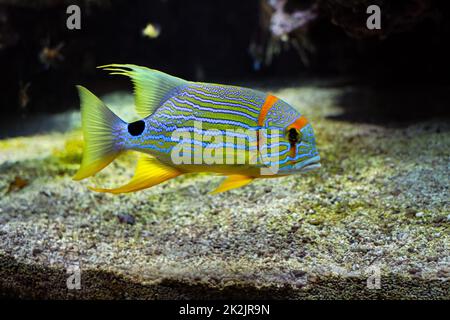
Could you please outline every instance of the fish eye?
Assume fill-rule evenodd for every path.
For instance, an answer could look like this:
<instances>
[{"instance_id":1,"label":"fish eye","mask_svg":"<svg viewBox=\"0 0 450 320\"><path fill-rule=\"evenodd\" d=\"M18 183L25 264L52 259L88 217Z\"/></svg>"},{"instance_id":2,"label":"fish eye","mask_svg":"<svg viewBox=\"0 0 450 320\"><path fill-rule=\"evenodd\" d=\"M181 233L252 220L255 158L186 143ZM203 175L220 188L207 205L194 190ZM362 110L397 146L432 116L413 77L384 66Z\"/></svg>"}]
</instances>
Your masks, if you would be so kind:
<instances>
[{"instance_id":1,"label":"fish eye","mask_svg":"<svg viewBox=\"0 0 450 320\"><path fill-rule=\"evenodd\" d=\"M293 128L289 128L287 132L287 137L291 145L296 144L301 141L302 135L302 134L299 129Z\"/></svg>"},{"instance_id":2,"label":"fish eye","mask_svg":"<svg viewBox=\"0 0 450 320\"><path fill-rule=\"evenodd\" d=\"M128 132L133 136L138 136L142 134L145 128L145 123L143 120L139 120L135 122L133 122L128 124Z\"/></svg>"}]
</instances>

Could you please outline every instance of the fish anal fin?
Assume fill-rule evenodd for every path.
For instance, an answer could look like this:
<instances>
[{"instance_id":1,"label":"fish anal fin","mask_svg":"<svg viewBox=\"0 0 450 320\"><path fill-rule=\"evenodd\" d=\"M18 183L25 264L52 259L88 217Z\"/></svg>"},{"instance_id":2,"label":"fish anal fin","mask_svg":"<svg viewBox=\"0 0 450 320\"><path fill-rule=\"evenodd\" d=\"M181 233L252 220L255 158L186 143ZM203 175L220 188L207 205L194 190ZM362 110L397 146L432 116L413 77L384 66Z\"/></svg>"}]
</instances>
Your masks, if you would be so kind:
<instances>
[{"instance_id":1,"label":"fish anal fin","mask_svg":"<svg viewBox=\"0 0 450 320\"><path fill-rule=\"evenodd\" d=\"M215 194L227 191L233 189L242 187L253 181L254 177L247 176L243 175L229 175L215 190L210 193Z\"/></svg>"},{"instance_id":2,"label":"fish anal fin","mask_svg":"<svg viewBox=\"0 0 450 320\"><path fill-rule=\"evenodd\" d=\"M133 192L148 188L178 176L182 173L173 168L163 164L153 157L145 155L147 156L141 156L138 161L135 173L130 182L120 187L113 189L109 189L90 187L89 189L99 192L103 192L116 194Z\"/></svg>"}]
</instances>

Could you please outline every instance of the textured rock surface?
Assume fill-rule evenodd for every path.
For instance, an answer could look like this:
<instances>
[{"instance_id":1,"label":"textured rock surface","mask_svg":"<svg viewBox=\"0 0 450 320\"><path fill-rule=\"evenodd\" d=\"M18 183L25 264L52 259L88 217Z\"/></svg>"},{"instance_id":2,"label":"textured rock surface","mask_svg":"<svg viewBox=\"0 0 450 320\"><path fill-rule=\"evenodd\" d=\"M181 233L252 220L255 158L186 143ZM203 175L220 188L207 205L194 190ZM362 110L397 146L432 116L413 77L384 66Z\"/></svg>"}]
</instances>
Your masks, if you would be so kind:
<instances>
[{"instance_id":1,"label":"textured rock surface","mask_svg":"<svg viewBox=\"0 0 450 320\"><path fill-rule=\"evenodd\" d=\"M215 196L207 194L222 178L209 175L197 175L181 177L146 191L127 195L114 196L90 192L86 187L92 184L111 186L125 182L132 173L133 155L126 155L92 180L79 183L71 180L80 160L81 142L80 132L52 133L0 141L0 290L4 296L67 298L226 298L426 298L449 299L449 242L449 164L450 134L448 121L435 119L402 125L370 124L346 122L339 119L343 112L339 98L346 88L305 86L274 91L297 107L309 117L316 131L323 169L300 176L256 181L247 187ZM119 106L118 112L124 114L133 102L128 95L116 94L108 97L111 104ZM77 267L81 269L81 290L67 290L68 270ZM378 267L380 271L381 290L367 288L368 277L371 284Z\"/></svg>"}]
</instances>

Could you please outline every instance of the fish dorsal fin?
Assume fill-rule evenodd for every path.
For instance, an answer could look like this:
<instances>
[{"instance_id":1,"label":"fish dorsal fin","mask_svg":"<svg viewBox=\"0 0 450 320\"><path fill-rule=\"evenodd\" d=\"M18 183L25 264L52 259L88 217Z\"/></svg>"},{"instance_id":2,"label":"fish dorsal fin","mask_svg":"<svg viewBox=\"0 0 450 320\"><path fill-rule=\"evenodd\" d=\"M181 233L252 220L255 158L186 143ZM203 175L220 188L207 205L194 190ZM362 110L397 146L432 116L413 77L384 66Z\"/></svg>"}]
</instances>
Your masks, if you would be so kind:
<instances>
[{"instance_id":1,"label":"fish dorsal fin","mask_svg":"<svg viewBox=\"0 0 450 320\"><path fill-rule=\"evenodd\" d=\"M241 187L251 182L254 178L249 176L241 175L229 175L221 184L220 186L210 193L214 194L224 192L229 190Z\"/></svg>"},{"instance_id":2,"label":"fish dorsal fin","mask_svg":"<svg viewBox=\"0 0 450 320\"><path fill-rule=\"evenodd\" d=\"M167 74L159 71L131 64L111 64L98 67L111 72L110 74L124 75L130 77L134 85L135 100L136 110L137 114L143 118L148 116L151 114L163 103L169 92L179 86L186 85L188 81Z\"/></svg>"},{"instance_id":3,"label":"fish dorsal fin","mask_svg":"<svg viewBox=\"0 0 450 320\"><path fill-rule=\"evenodd\" d=\"M148 188L168 180L176 177L182 173L177 170L163 164L153 157L146 155L144 155L139 158L134 175L130 182L118 188L112 189L94 188L90 187L91 190L99 192L104 192L116 194L123 193L132 192Z\"/></svg>"}]
</instances>

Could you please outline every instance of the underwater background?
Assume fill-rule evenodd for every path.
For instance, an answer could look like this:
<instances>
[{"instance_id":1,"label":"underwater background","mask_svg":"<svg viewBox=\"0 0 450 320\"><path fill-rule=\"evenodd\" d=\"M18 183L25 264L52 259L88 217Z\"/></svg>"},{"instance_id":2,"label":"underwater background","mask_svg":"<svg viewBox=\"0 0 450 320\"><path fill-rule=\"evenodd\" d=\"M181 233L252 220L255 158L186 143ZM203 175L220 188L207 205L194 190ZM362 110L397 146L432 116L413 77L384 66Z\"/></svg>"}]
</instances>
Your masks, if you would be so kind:
<instances>
[{"instance_id":1,"label":"underwater background","mask_svg":"<svg viewBox=\"0 0 450 320\"><path fill-rule=\"evenodd\" d=\"M450 299L450 203L449 199L450 155L450 11L443 1L422 0L382 1L292 0L210 1L142 0L30 1L0 0L0 186L0 293L1 297L152 299L288 298L293 299L348 298ZM95 67L110 63L131 63L146 66L189 80L237 85L272 92L305 114L314 128L323 168L309 173L277 179L258 180L248 186L217 195L209 195L222 178L208 174L193 174L179 177L145 191L122 195L99 194L86 189L89 185L116 186L130 179L137 158L134 153L127 153L89 181L76 182L71 179L80 166L83 144L76 84L82 84L100 96L119 115L129 122L137 119L129 79L109 76ZM375 4L381 8L381 29L366 28L367 6ZM67 29L68 7L76 4L81 12L80 29Z\"/></svg>"}]
</instances>

